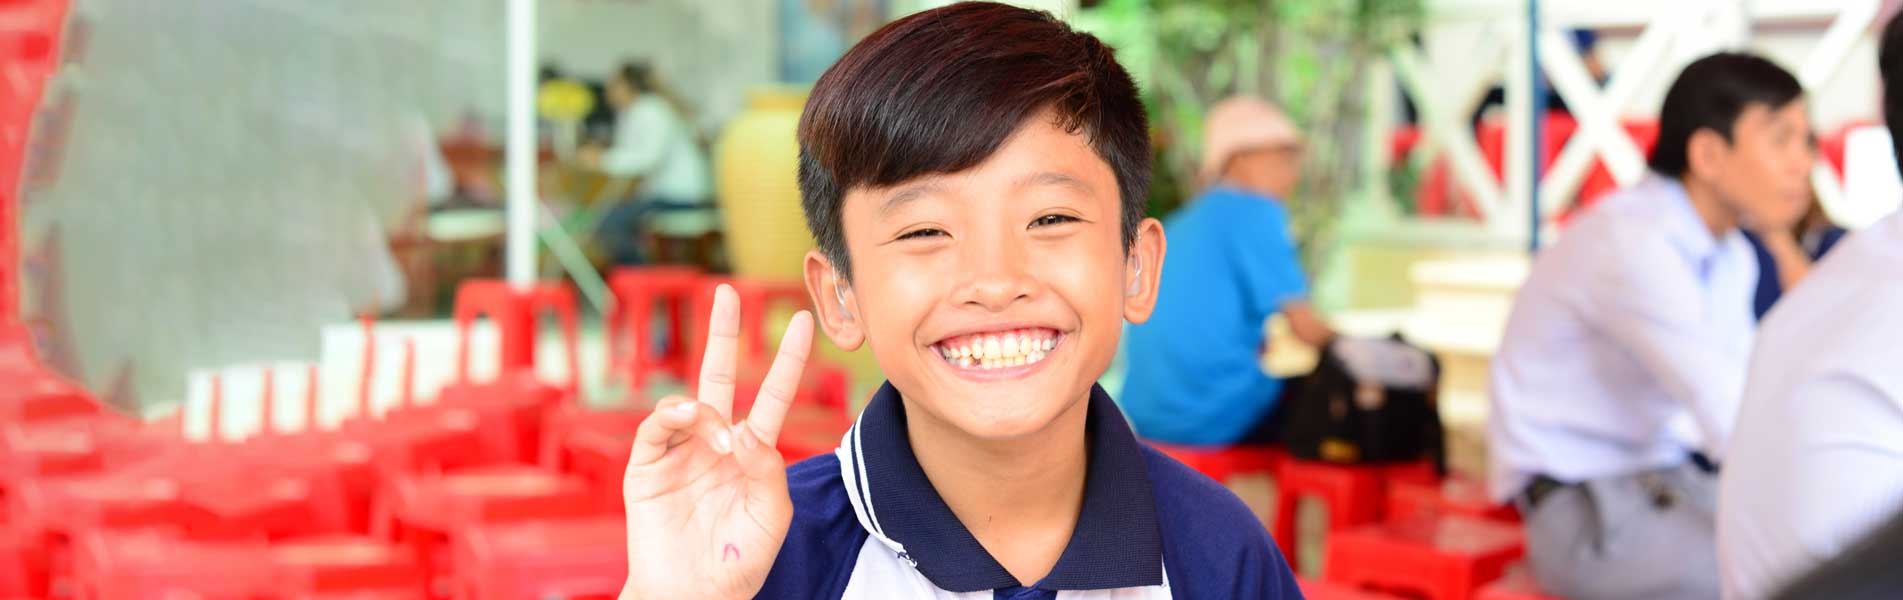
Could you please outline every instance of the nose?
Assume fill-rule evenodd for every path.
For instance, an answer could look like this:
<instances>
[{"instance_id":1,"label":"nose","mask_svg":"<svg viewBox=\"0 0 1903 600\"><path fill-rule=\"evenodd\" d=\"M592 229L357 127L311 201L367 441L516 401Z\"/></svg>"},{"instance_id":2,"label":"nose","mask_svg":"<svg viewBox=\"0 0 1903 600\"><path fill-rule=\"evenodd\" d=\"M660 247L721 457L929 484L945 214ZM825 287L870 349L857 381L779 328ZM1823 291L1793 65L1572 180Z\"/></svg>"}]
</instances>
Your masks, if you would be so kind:
<instances>
[{"instance_id":1,"label":"nose","mask_svg":"<svg viewBox=\"0 0 1903 600\"><path fill-rule=\"evenodd\" d=\"M1014 304L1031 299L1036 287L1027 267L1029 260L1025 255L1022 242L1008 235L999 235L965 244L961 256L960 273L964 274L956 289L954 299L960 306L978 308L991 312L1002 312Z\"/></svg>"}]
</instances>

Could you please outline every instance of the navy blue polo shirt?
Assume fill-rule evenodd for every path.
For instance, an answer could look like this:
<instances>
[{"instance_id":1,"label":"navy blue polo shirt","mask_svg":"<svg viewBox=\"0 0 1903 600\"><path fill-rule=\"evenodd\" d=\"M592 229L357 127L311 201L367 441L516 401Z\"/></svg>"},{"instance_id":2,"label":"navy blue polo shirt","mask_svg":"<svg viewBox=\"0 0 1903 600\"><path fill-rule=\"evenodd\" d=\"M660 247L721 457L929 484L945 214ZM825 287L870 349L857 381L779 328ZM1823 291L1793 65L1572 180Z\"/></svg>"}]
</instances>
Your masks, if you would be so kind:
<instances>
[{"instance_id":1,"label":"navy blue polo shirt","mask_svg":"<svg viewBox=\"0 0 1903 600\"><path fill-rule=\"evenodd\" d=\"M807 459L787 469L794 516L788 535L758 598L1148 599L1296 599L1303 598L1283 557L1253 513L1226 488L1138 441L1107 393L1093 386L1088 408L1089 461L1080 518L1056 565L1043 580L1024 586L1005 570L962 525L927 479L909 444L903 407L898 393L888 382L876 394L833 454Z\"/></svg>"}]
</instances>

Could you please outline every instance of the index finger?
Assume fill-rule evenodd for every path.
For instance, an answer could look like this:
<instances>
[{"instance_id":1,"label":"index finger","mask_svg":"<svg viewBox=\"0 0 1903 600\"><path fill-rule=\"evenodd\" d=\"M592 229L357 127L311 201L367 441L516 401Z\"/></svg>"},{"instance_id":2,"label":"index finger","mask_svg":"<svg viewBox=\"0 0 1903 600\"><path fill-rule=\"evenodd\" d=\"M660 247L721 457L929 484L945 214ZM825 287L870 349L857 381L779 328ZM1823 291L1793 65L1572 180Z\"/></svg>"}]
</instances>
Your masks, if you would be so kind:
<instances>
[{"instance_id":1,"label":"index finger","mask_svg":"<svg viewBox=\"0 0 1903 600\"><path fill-rule=\"evenodd\" d=\"M697 399L711 406L722 416L731 420L736 375L740 308L736 290L726 284L717 286L709 321L708 332L699 379Z\"/></svg>"},{"instance_id":2,"label":"index finger","mask_svg":"<svg viewBox=\"0 0 1903 600\"><path fill-rule=\"evenodd\" d=\"M759 394L746 421L756 437L769 446L775 445L785 417L796 394L810 350L813 334L813 323L811 313L801 310L790 319L775 359L761 385Z\"/></svg>"}]
</instances>

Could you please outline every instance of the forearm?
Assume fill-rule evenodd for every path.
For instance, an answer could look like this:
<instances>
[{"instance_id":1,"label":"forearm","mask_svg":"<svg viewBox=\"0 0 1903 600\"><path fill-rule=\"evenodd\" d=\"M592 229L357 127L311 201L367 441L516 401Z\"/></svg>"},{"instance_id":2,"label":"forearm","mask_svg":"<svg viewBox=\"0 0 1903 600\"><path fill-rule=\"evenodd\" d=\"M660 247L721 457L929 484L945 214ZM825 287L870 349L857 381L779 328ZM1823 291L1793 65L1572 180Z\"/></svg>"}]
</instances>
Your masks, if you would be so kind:
<instances>
[{"instance_id":1,"label":"forearm","mask_svg":"<svg viewBox=\"0 0 1903 600\"><path fill-rule=\"evenodd\" d=\"M1292 302L1284 306L1284 312L1293 334L1304 343L1316 348L1324 347L1335 338L1336 334L1307 302Z\"/></svg>"}]
</instances>

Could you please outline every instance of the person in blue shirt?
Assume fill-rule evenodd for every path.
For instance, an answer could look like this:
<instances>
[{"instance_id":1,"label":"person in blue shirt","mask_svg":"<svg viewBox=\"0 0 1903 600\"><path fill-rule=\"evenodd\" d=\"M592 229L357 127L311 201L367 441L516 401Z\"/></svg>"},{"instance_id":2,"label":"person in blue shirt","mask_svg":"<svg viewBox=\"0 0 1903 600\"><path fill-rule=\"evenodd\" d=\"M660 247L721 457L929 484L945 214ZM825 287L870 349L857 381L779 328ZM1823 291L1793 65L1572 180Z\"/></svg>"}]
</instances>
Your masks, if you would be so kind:
<instances>
[{"instance_id":1,"label":"person in blue shirt","mask_svg":"<svg viewBox=\"0 0 1903 600\"><path fill-rule=\"evenodd\" d=\"M1095 384L1113 359L1124 323L1145 321L1154 306L1166 244L1161 223L1144 217L1151 158L1145 113L1133 81L1105 45L1046 13L996 3L966 2L917 13L883 26L853 47L816 82L798 129L802 207L819 247L806 255L804 276L815 310L794 315L749 415L732 415L739 305L731 287L717 288L697 397L664 398L637 431L624 484L630 573L621 598L724 598L1295 599L1302 593L1260 521L1227 489L1136 440L1114 402ZM867 344L887 379L833 452L786 467L775 446L817 322L835 344L849 351Z\"/></svg>"},{"instance_id":2,"label":"person in blue shirt","mask_svg":"<svg viewBox=\"0 0 1903 600\"><path fill-rule=\"evenodd\" d=\"M1781 296L1809 273L1815 261L1819 260L1843 238L1847 230L1832 223L1813 196L1807 199L1808 209L1804 216L1794 227L1786 229L1746 230L1742 232L1752 248L1759 266L1759 277L1753 295L1753 311L1756 318L1761 321Z\"/></svg>"},{"instance_id":3,"label":"person in blue shirt","mask_svg":"<svg viewBox=\"0 0 1903 600\"><path fill-rule=\"evenodd\" d=\"M1283 313L1296 337L1315 347L1325 346L1335 335L1307 301L1308 283L1294 243L1285 202L1295 188L1301 166L1302 136L1282 111L1262 100L1239 96L1213 106L1206 120L1202 176L1212 184L1169 219L1164 228L1171 233L1170 268L1161 275L1161 297L1148 322L1130 326L1122 402L1138 433L1151 440L1185 444L1268 443L1276 440L1280 397L1295 386L1266 374L1260 365L1265 348L1264 323L1272 314Z\"/></svg>"}]
</instances>

